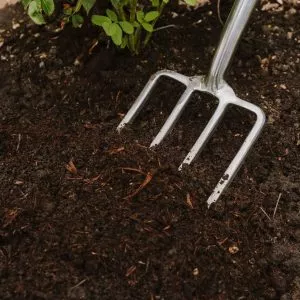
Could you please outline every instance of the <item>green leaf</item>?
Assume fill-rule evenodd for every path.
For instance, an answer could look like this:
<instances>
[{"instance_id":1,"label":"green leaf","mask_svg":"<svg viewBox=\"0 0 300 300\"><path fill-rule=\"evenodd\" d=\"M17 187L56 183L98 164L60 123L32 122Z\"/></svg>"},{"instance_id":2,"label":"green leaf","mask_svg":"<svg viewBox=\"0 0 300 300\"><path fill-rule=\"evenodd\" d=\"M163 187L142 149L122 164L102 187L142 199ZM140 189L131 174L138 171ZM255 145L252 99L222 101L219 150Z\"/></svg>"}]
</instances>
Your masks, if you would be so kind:
<instances>
[{"instance_id":1,"label":"green leaf","mask_svg":"<svg viewBox=\"0 0 300 300\"><path fill-rule=\"evenodd\" d=\"M158 18L159 16L159 12L157 11L151 11L147 13L146 14L144 18L144 19L146 22L150 22Z\"/></svg>"},{"instance_id":2,"label":"green leaf","mask_svg":"<svg viewBox=\"0 0 300 300\"><path fill-rule=\"evenodd\" d=\"M109 9L107 9L106 12L107 15L113 22L117 22L118 20L118 18L115 12Z\"/></svg>"},{"instance_id":3,"label":"green leaf","mask_svg":"<svg viewBox=\"0 0 300 300\"><path fill-rule=\"evenodd\" d=\"M86 12L88 15L90 11L93 6L95 5L96 1L97 0L81 0L82 5L86 11Z\"/></svg>"},{"instance_id":4,"label":"green leaf","mask_svg":"<svg viewBox=\"0 0 300 300\"><path fill-rule=\"evenodd\" d=\"M127 45L128 43L128 37L126 36L124 36L122 40L122 42L120 46L123 50Z\"/></svg>"},{"instance_id":5,"label":"green leaf","mask_svg":"<svg viewBox=\"0 0 300 300\"><path fill-rule=\"evenodd\" d=\"M96 25L101 26L104 24L102 23L109 23L110 25L111 21L108 17L100 15L93 15L91 19L92 23Z\"/></svg>"},{"instance_id":6,"label":"green leaf","mask_svg":"<svg viewBox=\"0 0 300 300\"><path fill-rule=\"evenodd\" d=\"M41 0L41 6L46 15L50 16L51 15L53 14L55 8L54 1L52 0Z\"/></svg>"},{"instance_id":7,"label":"green leaf","mask_svg":"<svg viewBox=\"0 0 300 300\"><path fill-rule=\"evenodd\" d=\"M136 15L138 22L142 24L144 21L144 12L143 11L140 11L136 12Z\"/></svg>"},{"instance_id":8,"label":"green leaf","mask_svg":"<svg viewBox=\"0 0 300 300\"><path fill-rule=\"evenodd\" d=\"M68 16L72 15L73 11L71 7L69 7L64 9L63 8L63 13Z\"/></svg>"},{"instance_id":9,"label":"green leaf","mask_svg":"<svg viewBox=\"0 0 300 300\"><path fill-rule=\"evenodd\" d=\"M153 26L151 24L144 22L143 21L142 26L145 30L149 32L153 32Z\"/></svg>"},{"instance_id":10,"label":"green leaf","mask_svg":"<svg viewBox=\"0 0 300 300\"><path fill-rule=\"evenodd\" d=\"M114 35L119 26L115 23L108 23L104 22L102 25L103 28L106 34L106 35L110 36Z\"/></svg>"},{"instance_id":11,"label":"green leaf","mask_svg":"<svg viewBox=\"0 0 300 300\"><path fill-rule=\"evenodd\" d=\"M75 5L74 12L79 12L79 11L81 8L82 4L82 0L77 0L76 7Z\"/></svg>"},{"instance_id":12,"label":"green leaf","mask_svg":"<svg viewBox=\"0 0 300 300\"><path fill-rule=\"evenodd\" d=\"M137 28L141 27L140 26L140 24L136 21L134 21L132 25Z\"/></svg>"},{"instance_id":13,"label":"green leaf","mask_svg":"<svg viewBox=\"0 0 300 300\"><path fill-rule=\"evenodd\" d=\"M109 31L110 25L111 23L104 22L102 25L103 28L107 36L108 35L109 37Z\"/></svg>"},{"instance_id":14,"label":"green leaf","mask_svg":"<svg viewBox=\"0 0 300 300\"><path fill-rule=\"evenodd\" d=\"M169 3L169 0L163 0L164 3L167 4ZM197 0L195 0L195 1L196 1Z\"/></svg>"},{"instance_id":15,"label":"green leaf","mask_svg":"<svg viewBox=\"0 0 300 300\"><path fill-rule=\"evenodd\" d=\"M80 28L82 25L84 21L84 19L81 15L77 14L76 14L72 16L72 23L75 28Z\"/></svg>"},{"instance_id":16,"label":"green leaf","mask_svg":"<svg viewBox=\"0 0 300 300\"><path fill-rule=\"evenodd\" d=\"M21 1L25 9L27 9L27 8L32 0L23 0Z\"/></svg>"},{"instance_id":17,"label":"green leaf","mask_svg":"<svg viewBox=\"0 0 300 300\"><path fill-rule=\"evenodd\" d=\"M36 24L41 25L46 23L43 16L41 12L41 7L40 9L39 2L37 1L31 1L28 7L28 14L29 16Z\"/></svg>"},{"instance_id":18,"label":"green leaf","mask_svg":"<svg viewBox=\"0 0 300 300\"><path fill-rule=\"evenodd\" d=\"M128 34L132 34L134 32L134 28L132 24L127 21L123 21L119 22L119 23L123 31Z\"/></svg>"},{"instance_id":19,"label":"green leaf","mask_svg":"<svg viewBox=\"0 0 300 300\"><path fill-rule=\"evenodd\" d=\"M112 4L115 8L120 6L120 0L110 0Z\"/></svg>"},{"instance_id":20,"label":"green leaf","mask_svg":"<svg viewBox=\"0 0 300 300\"><path fill-rule=\"evenodd\" d=\"M185 0L186 3L191 6L195 6L197 2L197 0Z\"/></svg>"},{"instance_id":21,"label":"green leaf","mask_svg":"<svg viewBox=\"0 0 300 300\"><path fill-rule=\"evenodd\" d=\"M159 0L151 0L152 6L154 7L158 7L159 5Z\"/></svg>"},{"instance_id":22,"label":"green leaf","mask_svg":"<svg viewBox=\"0 0 300 300\"><path fill-rule=\"evenodd\" d=\"M122 38L123 34L122 30L118 24L114 24L116 25L116 30L115 32L111 37L114 43L118 46L120 46L122 43Z\"/></svg>"}]
</instances>

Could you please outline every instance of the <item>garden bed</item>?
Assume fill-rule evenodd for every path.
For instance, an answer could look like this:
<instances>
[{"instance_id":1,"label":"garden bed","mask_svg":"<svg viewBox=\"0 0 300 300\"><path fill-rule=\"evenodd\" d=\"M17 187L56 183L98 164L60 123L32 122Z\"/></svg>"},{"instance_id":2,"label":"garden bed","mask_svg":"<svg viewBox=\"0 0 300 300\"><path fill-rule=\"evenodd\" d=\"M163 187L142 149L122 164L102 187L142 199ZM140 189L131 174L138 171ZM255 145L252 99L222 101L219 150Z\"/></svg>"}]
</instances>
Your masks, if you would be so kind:
<instances>
[{"instance_id":1,"label":"garden bed","mask_svg":"<svg viewBox=\"0 0 300 300\"><path fill-rule=\"evenodd\" d=\"M295 299L300 299L300 182L299 175L300 119L300 30L299 13L286 6L280 13L256 10L239 48L228 76L228 81L242 99L249 100L261 107L268 115L268 122L261 136L233 183L217 204L207 210L206 200L251 128L255 117L239 109L232 108L202 154L191 167L178 172L177 168L199 135L216 106L215 100L201 94L196 94L172 133L158 150L149 150L148 146L170 112L183 87L167 79L160 85L140 117L119 136L116 127L152 73L167 68L189 75L206 74L221 30L214 6L206 6L193 11L169 11L159 25L173 24L177 26L156 32L150 46L138 57L116 51L103 42L91 50L98 29L85 28L78 30L70 28L56 33L54 25L39 27L29 22L20 5L1 10L0 53L0 184L1 198L0 253L0 299ZM228 5L221 10L224 18L229 9Z\"/></svg>"}]
</instances>

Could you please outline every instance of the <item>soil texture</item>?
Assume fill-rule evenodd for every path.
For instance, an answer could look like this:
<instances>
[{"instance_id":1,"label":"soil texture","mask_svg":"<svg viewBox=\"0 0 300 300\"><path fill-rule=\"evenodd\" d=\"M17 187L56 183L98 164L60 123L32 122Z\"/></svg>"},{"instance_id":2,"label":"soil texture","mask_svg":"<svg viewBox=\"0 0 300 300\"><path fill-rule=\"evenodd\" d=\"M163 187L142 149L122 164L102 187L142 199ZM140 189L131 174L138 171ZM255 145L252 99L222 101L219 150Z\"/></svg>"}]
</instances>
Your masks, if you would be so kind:
<instances>
[{"instance_id":1,"label":"soil texture","mask_svg":"<svg viewBox=\"0 0 300 300\"><path fill-rule=\"evenodd\" d=\"M163 80L137 119L119 135L115 129L151 75L160 69L169 69L188 75L207 74L222 27L217 17L215 5L209 5L189 11L178 8L167 13L157 26L175 25L156 32L148 48L138 58L116 50L102 38L96 47L94 40L99 34L96 28L86 26L81 30L68 28L58 33L56 24L39 27L30 22L19 5L0 10L0 195L0 299L269 299L300 300L300 165L299 161L300 133L300 35L299 8L285 3L279 11L257 8L239 46L227 78L239 97L254 103L264 110L268 118L264 131L230 187L217 203L207 210L206 200L244 140L255 120L254 116L240 109L232 107L199 157L190 167L178 172L177 168L200 134L216 107L216 100L197 92L173 131L157 149L149 150L149 145L178 99L184 87L170 80ZM225 19L231 3L222 6L221 14Z\"/></svg>"}]
</instances>

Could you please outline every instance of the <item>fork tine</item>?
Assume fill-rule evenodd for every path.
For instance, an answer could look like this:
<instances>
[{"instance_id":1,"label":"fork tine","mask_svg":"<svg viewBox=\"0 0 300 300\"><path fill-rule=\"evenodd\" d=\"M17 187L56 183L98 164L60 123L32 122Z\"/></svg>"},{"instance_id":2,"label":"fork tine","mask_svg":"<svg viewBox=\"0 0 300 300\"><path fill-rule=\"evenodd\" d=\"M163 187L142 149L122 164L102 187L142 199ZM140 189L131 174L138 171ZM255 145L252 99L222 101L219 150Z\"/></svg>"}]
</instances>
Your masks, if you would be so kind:
<instances>
[{"instance_id":1,"label":"fork tine","mask_svg":"<svg viewBox=\"0 0 300 300\"><path fill-rule=\"evenodd\" d=\"M183 111L189 100L195 88L191 85L189 85L184 92L177 103L172 112L169 116L161 129L152 142L150 146L150 148L160 144L167 134L172 130Z\"/></svg>"},{"instance_id":2,"label":"fork tine","mask_svg":"<svg viewBox=\"0 0 300 300\"><path fill-rule=\"evenodd\" d=\"M215 188L213 192L210 196L207 201L208 207L209 208L211 204L217 201L220 196L229 185L235 176L254 143L259 136L265 122L265 115L263 111L257 106L243 100L239 99L236 104L249 110L255 113L257 117L256 121L252 129L246 138L243 144L234 158L227 169Z\"/></svg>"},{"instance_id":3,"label":"fork tine","mask_svg":"<svg viewBox=\"0 0 300 300\"><path fill-rule=\"evenodd\" d=\"M151 76L149 80L145 86L132 106L118 126L116 130L120 133L126 124L133 122L136 117L146 103L150 95L152 90L155 86L160 77L164 76L177 80L182 83L186 85L188 85L189 80L188 77L170 70L163 70L157 72Z\"/></svg>"},{"instance_id":4,"label":"fork tine","mask_svg":"<svg viewBox=\"0 0 300 300\"><path fill-rule=\"evenodd\" d=\"M131 123L136 117L140 111L146 103L149 95L150 95L151 91L155 86L159 78L163 75L162 72L158 72L153 75L152 75L147 83L130 109L120 123L117 128L117 131L120 133L123 128L124 128L126 124Z\"/></svg>"},{"instance_id":5,"label":"fork tine","mask_svg":"<svg viewBox=\"0 0 300 300\"><path fill-rule=\"evenodd\" d=\"M216 110L198 139L189 152L182 163L179 168L179 170L181 170L184 164L191 164L192 161L198 156L208 140L221 120L224 113L228 104L228 102L224 102L220 100L220 101Z\"/></svg>"}]
</instances>

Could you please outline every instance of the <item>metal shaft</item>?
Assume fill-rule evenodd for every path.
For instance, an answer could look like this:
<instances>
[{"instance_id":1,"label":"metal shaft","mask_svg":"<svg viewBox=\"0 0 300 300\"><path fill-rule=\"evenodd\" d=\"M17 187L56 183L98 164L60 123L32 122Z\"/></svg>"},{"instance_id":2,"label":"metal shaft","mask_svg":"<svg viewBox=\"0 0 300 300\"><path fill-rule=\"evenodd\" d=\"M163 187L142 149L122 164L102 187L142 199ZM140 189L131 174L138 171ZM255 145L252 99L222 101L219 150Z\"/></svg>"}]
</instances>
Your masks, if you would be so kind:
<instances>
[{"instance_id":1,"label":"metal shaft","mask_svg":"<svg viewBox=\"0 0 300 300\"><path fill-rule=\"evenodd\" d=\"M224 75L233 56L239 41L257 1L258 0L236 0L234 3L223 30L219 44L214 56L213 60L207 79L206 83L210 90L215 91L222 87L224 79Z\"/></svg>"}]
</instances>

